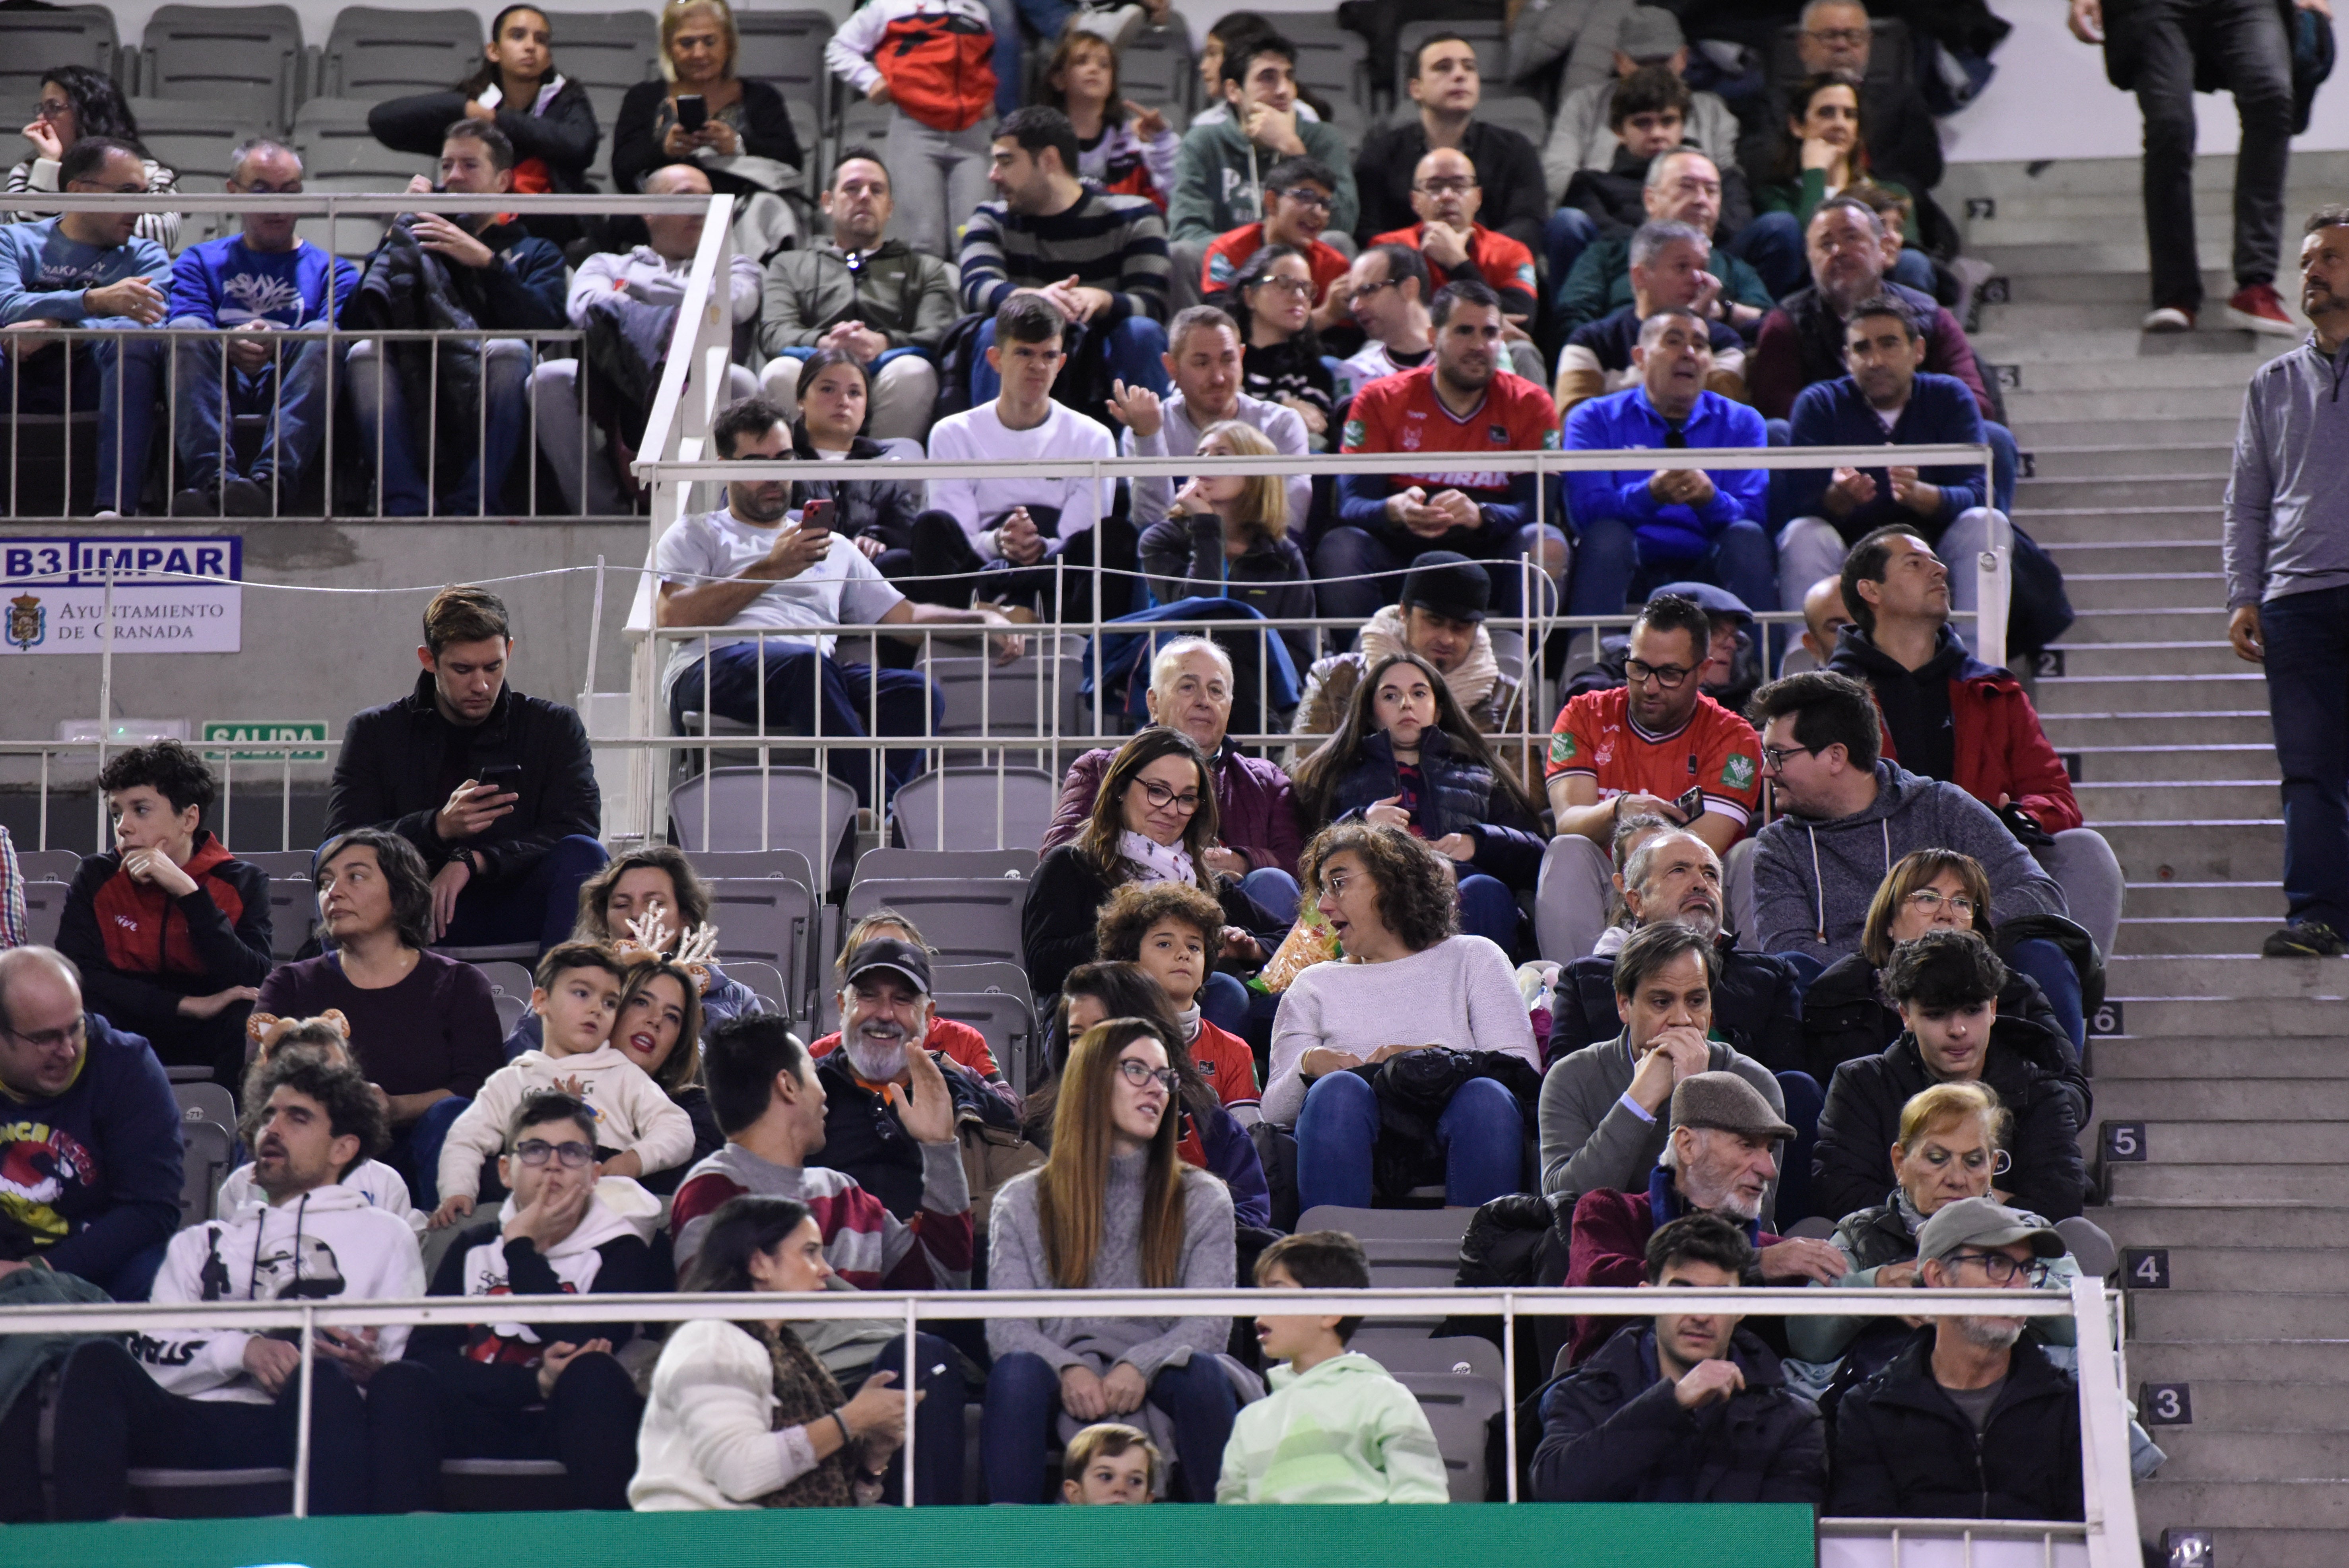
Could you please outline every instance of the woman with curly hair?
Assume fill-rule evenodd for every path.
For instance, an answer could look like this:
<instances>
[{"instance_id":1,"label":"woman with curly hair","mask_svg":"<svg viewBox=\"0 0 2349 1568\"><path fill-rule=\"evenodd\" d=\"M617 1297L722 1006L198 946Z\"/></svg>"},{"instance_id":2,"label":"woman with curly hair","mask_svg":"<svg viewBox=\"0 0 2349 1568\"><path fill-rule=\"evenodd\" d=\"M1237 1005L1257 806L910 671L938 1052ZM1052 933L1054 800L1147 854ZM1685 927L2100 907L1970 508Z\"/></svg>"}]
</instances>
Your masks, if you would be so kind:
<instances>
[{"instance_id":1,"label":"woman with curly hair","mask_svg":"<svg viewBox=\"0 0 2349 1568\"><path fill-rule=\"evenodd\" d=\"M147 195L177 192L177 173L146 155L137 122L119 86L110 76L82 65L57 66L43 75L35 118L21 131L34 154L10 170L5 189L10 195L53 193L60 191L59 166L65 151L84 136L101 136L122 141L140 151L144 163ZM176 252L181 215L168 211L140 214L132 233ZM0 222L31 222L55 214L21 210L0 215Z\"/></svg>"},{"instance_id":2,"label":"woman with curly hair","mask_svg":"<svg viewBox=\"0 0 2349 1568\"><path fill-rule=\"evenodd\" d=\"M1509 1053L1539 1068L1529 1017L1506 954L1486 938L1458 934L1452 871L1434 848L1401 829L1348 820L1322 830L1308 845L1299 867L1303 882L1342 946L1342 959L1303 968L1283 995L1274 1028L1265 1119L1297 1130L1300 1203L1371 1206L1373 1158L1381 1133L1379 1102L1369 1076L1353 1070L1427 1047ZM1521 1187L1525 1130L1516 1097L1497 1080L1474 1078L1454 1090L1436 1125L1445 1153L1447 1205L1473 1207Z\"/></svg>"}]
</instances>

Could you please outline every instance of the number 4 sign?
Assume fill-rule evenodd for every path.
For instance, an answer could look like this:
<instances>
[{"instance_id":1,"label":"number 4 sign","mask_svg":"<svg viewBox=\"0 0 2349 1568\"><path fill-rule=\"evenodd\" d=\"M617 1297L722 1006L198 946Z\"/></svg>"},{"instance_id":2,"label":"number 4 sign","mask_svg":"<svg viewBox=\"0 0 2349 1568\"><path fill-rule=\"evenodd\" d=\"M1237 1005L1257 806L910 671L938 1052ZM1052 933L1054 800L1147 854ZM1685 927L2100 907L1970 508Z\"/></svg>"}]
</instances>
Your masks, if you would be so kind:
<instances>
[{"instance_id":1,"label":"number 4 sign","mask_svg":"<svg viewBox=\"0 0 2349 1568\"><path fill-rule=\"evenodd\" d=\"M2215 1568L2216 1562L2212 1532L2206 1529L2172 1528L2165 1531L2162 1542L2167 1568Z\"/></svg>"},{"instance_id":2,"label":"number 4 sign","mask_svg":"<svg viewBox=\"0 0 2349 1568\"><path fill-rule=\"evenodd\" d=\"M2129 1288L2145 1289L2167 1289L2170 1287L2169 1262L2166 1249L2131 1248L2124 1251L2124 1285Z\"/></svg>"}]
</instances>

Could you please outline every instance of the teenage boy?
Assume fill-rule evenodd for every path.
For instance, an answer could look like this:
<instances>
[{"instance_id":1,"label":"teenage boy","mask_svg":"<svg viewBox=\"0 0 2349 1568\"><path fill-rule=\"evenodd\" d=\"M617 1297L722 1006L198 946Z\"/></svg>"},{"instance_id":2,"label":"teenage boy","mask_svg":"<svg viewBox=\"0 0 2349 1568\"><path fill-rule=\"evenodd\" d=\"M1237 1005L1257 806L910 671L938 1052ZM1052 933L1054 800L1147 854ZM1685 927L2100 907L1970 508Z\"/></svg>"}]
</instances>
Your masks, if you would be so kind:
<instances>
[{"instance_id":1,"label":"teenage boy","mask_svg":"<svg viewBox=\"0 0 2349 1568\"><path fill-rule=\"evenodd\" d=\"M626 973L614 952L597 944L571 941L551 950L539 965L530 1006L542 1021L543 1047L522 1055L489 1078L473 1101L450 1127L439 1165L438 1190L444 1195L429 1223L437 1230L474 1211L483 1165L505 1144L507 1132L526 1095L568 1082L595 1114L600 1176L635 1178L676 1167L690 1158L695 1144L691 1119L644 1070L609 1040Z\"/></svg>"},{"instance_id":2,"label":"teenage boy","mask_svg":"<svg viewBox=\"0 0 2349 1568\"><path fill-rule=\"evenodd\" d=\"M1173 241L1207 243L1221 234L1263 217L1268 183L1264 175L1284 160L1309 156L1337 177L1330 223L1341 232L1352 232L1360 217L1357 192L1344 136L1338 129L1299 114L1295 73L1295 45L1269 31L1226 47L1218 91L1231 112L1216 123L1195 123L1182 141L1176 184L1168 211L1168 229Z\"/></svg>"},{"instance_id":3,"label":"teenage boy","mask_svg":"<svg viewBox=\"0 0 2349 1568\"><path fill-rule=\"evenodd\" d=\"M1256 1318L1257 1336L1267 1358L1286 1363L1269 1372L1269 1397L1241 1408L1225 1453L1216 1500L1220 1503L1441 1503L1451 1501L1444 1461L1428 1421L1413 1394L1369 1357L1347 1349L1360 1316L1262 1314ZM1256 1265L1255 1279L1260 1288L1322 1291L1371 1286L1367 1260L1356 1238L1342 1232L1319 1231L1284 1237L1264 1251Z\"/></svg>"},{"instance_id":4,"label":"teenage boy","mask_svg":"<svg viewBox=\"0 0 2349 1568\"><path fill-rule=\"evenodd\" d=\"M1123 1423L1102 1422L1085 1427L1067 1444L1064 1453L1063 1501L1072 1505L1133 1505L1152 1502L1163 1468L1161 1452L1143 1430Z\"/></svg>"},{"instance_id":5,"label":"teenage boy","mask_svg":"<svg viewBox=\"0 0 2349 1568\"><path fill-rule=\"evenodd\" d=\"M1346 276L1350 264L1347 255L1320 239L1328 228L1338 183L1334 171L1316 159L1299 156L1277 161L1265 175L1266 203L1263 219L1223 232L1208 246L1198 285L1203 293L1228 288L1247 261L1263 245L1282 243L1299 251L1307 258L1317 304L1312 325L1322 333L1350 323L1342 290L1331 287Z\"/></svg>"}]
</instances>

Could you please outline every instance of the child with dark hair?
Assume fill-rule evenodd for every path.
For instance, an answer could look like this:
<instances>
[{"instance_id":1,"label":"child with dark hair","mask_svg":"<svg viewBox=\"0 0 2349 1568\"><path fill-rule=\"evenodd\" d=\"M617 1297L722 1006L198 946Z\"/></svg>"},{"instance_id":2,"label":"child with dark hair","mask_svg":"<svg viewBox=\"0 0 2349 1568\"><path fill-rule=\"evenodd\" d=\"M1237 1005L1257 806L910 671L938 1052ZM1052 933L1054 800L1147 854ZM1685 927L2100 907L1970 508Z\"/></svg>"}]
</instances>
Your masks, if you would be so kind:
<instances>
[{"instance_id":1,"label":"child with dark hair","mask_svg":"<svg viewBox=\"0 0 2349 1568\"><path fill-rule=\"evenodd\" d=\"M87 1007L120 1029L144 1036L166 1066L205 1066L223 1086L234 1089L243 1067L245 1018L274 962L266 877L259 868L237 860L201 820L218 789L212 771L193 750L173 739L122 751L110 758L98 779L115 831L116 849L81 861L64 906L56 945L80 969Z\"/></svg>"},{"instance_id":2,"label":"child with dark hair","mask_svg":"<svg viewBox=\"0 0 2349 1568\"><path fill-rule=\"evenodd\" d=\"M1269 1397L1241 1409L1224 1455L1216 1501L1246 1503L1441 1503L1450 1501L1444 1464L1432 1430L1414 1396L1372 1359L1348 1347L1360 1316L1259 1313L1256 1331L1267 1357L1286 1362L1268 1374ZM1255 1267L1256 1283L1268 1290L1366 1289L1371 1281L1361 1244L1346 1232L1320 1231L1286 1236L1263 1252Z\"/></svg>"},{"instance_id":3,"label":"child with dark hair","mask_svg":"<svg viewBox=\"0 0 2349 1568\"><path fill-rule=\"evenodd\" d=\"M441 1149L437 1186L442 1200L431 1217L430 1227L438 1230L471 1212L481 1191L483 1164L499 1151L512 1119L530 1092L568 1085L595 1112L598 1174L635 1179L687 1163L697 1143L691 1118L612 1037L629 971L608 947L575 941L554 946L539 963L531 1005L543 1022L543 1044L490 1076L468 1109L457 1117Z\"/></svg>"}]
</instances>

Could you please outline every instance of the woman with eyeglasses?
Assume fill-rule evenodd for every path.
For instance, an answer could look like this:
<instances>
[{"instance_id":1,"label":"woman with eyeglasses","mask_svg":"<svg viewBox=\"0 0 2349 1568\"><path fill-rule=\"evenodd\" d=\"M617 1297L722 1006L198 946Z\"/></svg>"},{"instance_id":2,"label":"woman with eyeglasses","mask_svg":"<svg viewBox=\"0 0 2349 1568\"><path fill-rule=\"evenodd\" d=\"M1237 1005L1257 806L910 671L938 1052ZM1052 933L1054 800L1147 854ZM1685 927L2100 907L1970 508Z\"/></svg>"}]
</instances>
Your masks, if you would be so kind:
<instances>
[{"instance_id":1,"label":"woman with eyeglasses","mask_svg":"<svg viewBox=\"0 0 2349 1568\"><path fill-rule=\"evenodd\" d=\"M1054 1109L1050 1155L1041 1168L1011 1180L997 1195L989 1226L989 1290L1232 1288L1236 1279L1236 1238L1232 1197L1221 1181L1179 1160L1181 1073L1174 1067L1162 1020L1118 1017L1088 1028L1071 1052ZM986 1390L982 1449L990 1502L1044 1501L1046 1441L1056 1415L1082 1424L1133 1416L1147 1404L1170 1422L1191 1501L1211 1501L1247 1375L1220 1356L1231 1332L1229 1317L1206 1315L1152 1317L990 1318L986 1334L994 1358Z\"/></svg>"},{"instance_id":2,"label":"woman with eyeglasses","mask_svg":"<svg viewBox=\"0 0 2349 1568\"><path fill-rule=\"evenodd\" d=\"M1904 1033L1880 1054L1844 1063L1836 1069L1818 1123L1811 1197L1815 1213L1840 1218L1878 1202L1894 1180L1905 1105L1934 1084L1977 1083L1987 1086L2013 1116L2012 1165L1994 1183L1999 1201L2057 1219L2080 1215L2088 1182L2077 1140L2090 1110L2085 1083L2067 1078L2062 1034L2023 1019L1999 1017L1993 1006L2009 973L1982 937L1970 931L1935 930L1895 949L1880 980L1885 994L1900 1014Z\"/></svg>"},{"instance_id":3,"label":"woman with eyeglasses","mask_svg":"<svg viewBox=\"0 0 2349 1568\"><path fill-rule=\"evenodd\" d=\"M1511 953L1516 948L1520 916L1515 895L1536 889L1547 841L1541 810L1459 707L1444 676L1414 653L1396 652L1374 663L1360 685L1340 730L1292 769L1299 814L1309 831L1349 820L1400 829L1428 842L1454 867L1460 926Z\"/></svg>"},{"instance_id":4,"label":"woman with eyeglasses","mask_svg":"<svg viewBox=\"0 0 2349 1568\"><path fill-rule=\"evenodd\" d=\"M9 170L5 189L9 195L52 193L60 191L59 166L65 151L84 136L101 136L122 141L139 150L143 160L146 195L177 192L177 174L145 153L138 124L119 85L109 75L85 66L65 64L46 72L39 84L36 114L21 131L33 154ZM166 211L140 214L133 230L134 237L146 239L176 253L181 214ZM32 222L55 214L20 209L0 215L0 222Z\"/></svg>"},{"instance_id":5,"label":"woman with eyeglasses","mask_svg":"<svg viewBox=\"0 0 2349 1568\"><path fill-rule=\"evenodd\" d=\"M1831 1240L1851 1260L1851 1272L1835 1283L1839 1287L1914 1288L1918 1284L1918 1233L1930 1217L1951 1202L1992 1196L2011 1174L2011 1163L2004 1146L2013 1120L1993 1089L1980 1081L1934 1084L1911 1098L1900 1109L1899 1141L1891 1148L1894 1184L1882 1202L1845 1216ZM1785 1320L1789 1348L1798 1360L1815 1364L1815 1388L1834 1378L1846 1384L1863 1379L1889 1361L1914 1331L1900 1318L1848 1316L1791 1316ZM2030 1326L2050 1344L2073 1345L2075 1326L2070 1317L2029 1319ZM2066 1290L2079 1267L2068 1255L2046 1264L2048 1286ZM1840 1358L1844 1361L1839 1377L1825 1367Z\"/></svg>"},{"instance_id":6,"label":"woman with eyeglasses","mask_svg":"<svg viewBox=\"0 0 2349 1568\"><path fill-rule=\"evenodd\" d=\"M1335 402L1335 385L1313 325L1317 291L1309 258L1288 244L1267 244L1248 257L1226 291L1207 302L1224 306L1240 325L1243 345L1243 388L1248 396L1291 408L1305 422L1310 445L1326 449Z\"/></svg>"},{"instance_id":7,"label":"woman with eyeglasses","mask_svg":"<svg viewBox=\"0 0 2349 1568\"><path fill-rule=\"evenodd\" d=\"M1210 868L1205 852L1216 842L1219 810L1207 764L1196 743L1180 730L1153 725L1131 738L1112 759L1081 835L1049 851L1040 863L1022 916L1023 955L1033 993L1040 1001L1060 991L1070 970L1095 957L1099 913L1115 889L1130 882L1184 881L1216 897L1226 920L1216 958L1250 973L1260 967L1288 923L1263 910L1242 892L1237 881Z\"/></svg>"},{"instance_id":8,"label":"woman with eyeglasses","mask_svg":"<svg viewBox=\"0 0 2349 1568\"><path fill-rule=\"evenodd\" d=\"M1902 1027L1899 1013L1883 1000L1878 978L1895 948L1934 930L1973 931L1986 941L1992 939L1988 879L1981 863L1969 855L1942 848L1912 851L1891 867L1873 897L1863 928L1859 951L1833 963L1803 994L1803 1022L1808 1070L1821 1083L1828 1082L1841 1062L1878 1054L1898 1038ZM2010 967L1997 1003L1999 1015L2038 1024L2069 1041L2060 1018L2033 978Z\"/></svg>"}]
</instances>

